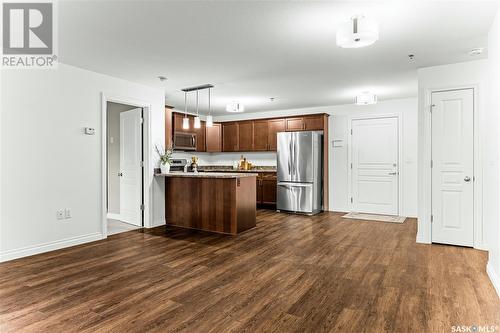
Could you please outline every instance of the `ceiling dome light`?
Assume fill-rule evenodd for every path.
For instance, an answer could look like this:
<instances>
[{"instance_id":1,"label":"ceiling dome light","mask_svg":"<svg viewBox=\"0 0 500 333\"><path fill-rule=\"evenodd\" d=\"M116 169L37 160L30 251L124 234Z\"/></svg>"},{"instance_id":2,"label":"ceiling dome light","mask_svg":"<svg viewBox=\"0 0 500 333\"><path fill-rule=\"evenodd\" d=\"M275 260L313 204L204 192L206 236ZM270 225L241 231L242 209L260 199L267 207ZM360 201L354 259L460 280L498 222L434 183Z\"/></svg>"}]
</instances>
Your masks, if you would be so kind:
<instances>
[{"instance_id":1,"label":"ceiling dome light","mask_svg":"<svg viewBox=\"0 0 500 333\"><path fill-rule=\"evenodd\" d=\"M244 108L243 104L242 104L238 102L234 102L227 104L226 109L227 112L236 113L244 112Z\"/></svg>"},{"instance_id":2,"label":"ceiling dome light","mask_svg":"<svg viewBox=\"0 0 500 333\"><path fill-rule=\"evenodd\" d=\"M376 104L377 102L377 95L374 94L369 92L364 92L357 96L356 97L355 104L360 105L365 105Z\"/></svg>"},{"instance_id":3,"label":"ceiling dome light","mask_svg":"<svg viewBox=\"0 0 500 333\"><path fill-rule=\"evenodd\" d=\"M376 42L379 38L379 33L378 24L374 20L367 18L362 15L357 15L352 17L350 21L343 23L339 28L336 35L336 45L343 48L358 48L368 46Z\"/></svg>"},{"instance_id":4,"label":"ceiling dome light","mask_svg":"<svg viewBox=\"0 0 500 333\"><path fill-rule=\"evenodd\" d=\"M477 56L482 54L484 50L484 48L472 48L474 49L470 50L469 55L472 56Z\"/></svg>"}]
</instances>

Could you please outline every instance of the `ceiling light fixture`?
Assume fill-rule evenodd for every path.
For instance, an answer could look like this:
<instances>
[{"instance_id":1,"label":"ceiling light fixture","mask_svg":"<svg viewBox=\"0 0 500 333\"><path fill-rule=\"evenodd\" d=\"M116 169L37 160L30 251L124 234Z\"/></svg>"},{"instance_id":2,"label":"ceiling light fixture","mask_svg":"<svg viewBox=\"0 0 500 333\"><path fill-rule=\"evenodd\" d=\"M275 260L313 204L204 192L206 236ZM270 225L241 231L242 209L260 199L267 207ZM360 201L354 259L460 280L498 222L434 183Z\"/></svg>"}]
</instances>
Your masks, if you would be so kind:
<instances>
[{"instance_id":1,"label":"ceiling light fixture","mask_svg":"<svg viewBox=\"0 0 500 333\"><path fill-rule=\"evenodd\" d=\"M211 114L211 88L208 88L208 114L206 118L206 127L213 127L213 118Z\"/></svg>"},{"instance_id":2,"label":"ceiling light fixture","mask_svg":"<svg viewBox=\"0 0 500 333\"><path fill-rule=\"evenodd\" d=\"M336 38L337 46L344 48L358 48L371 45L379 39L379 33L378 24L372 19L367 18L362 15L356 15L351 18L351 20L343 23L337 31Z\"/></svg>"},{"instance_id":3,"label":"ceiling light fixture","mask_svg":"<svg viewBox=\"0 0 500 333\"><path fill-rule=\"evenodd\" d=\"M198 129L201 127L201 123L199 115L199 92L200 91L196 90L196 115L194 118L194 128Z\"/></svg>"},{"instance_id":4,"label":"ceiling light fixture","mask_svg":"<svg viewBox=\"0 0 500 333\"><path fill-rule=\"evenodd\" d=\"M355 103L357 105L365 105L376 104L377 102L377 95L374 94L369 92L364 92L359 95L356 96Z\"/></svg>"},{"instance_id":5,"label":"ceiling light fixture","mask_svg":"<svg viewBox=\"0 0 500 333\"><path fill-rule=\"evenodd\" d=\"M182 128L186 130L189 129L189 119L187 115L187 92L185 92L185 113L182 124Z\"/></svg>"},{"instance_id":6,"label":"ceiling light fixture","mask_svg":"<svg viewBox=\"0 0 500 333\"><path fill-rule=\"evenodd\" d=\"M474 48L470 50L469 55L472 56L477 56L482 54L484 50L484 48Z\"/></svg>"},{"instance_id":7,"label":"ceiling light fixture","mask_svg":"<svg viewBox=\"0 0 500 333\"><path fill-rule=\"evenodd\" d=\"M158 76L158 79L162 82L166 81L168 79L164 76Z\"/></svg>"},{"instance_id":8,"label":"ceiling light fixture","mask_svg":"<svg viewBox=\"0 0 500 333\"><path fill-rule=\"evenodd\" d=\"M226 109L227 112L235 113L239 113L244 112L244 108L243 104L242 104L238 102L234 101L234 102L227 104Z\"/></svg>"}]
</instances>

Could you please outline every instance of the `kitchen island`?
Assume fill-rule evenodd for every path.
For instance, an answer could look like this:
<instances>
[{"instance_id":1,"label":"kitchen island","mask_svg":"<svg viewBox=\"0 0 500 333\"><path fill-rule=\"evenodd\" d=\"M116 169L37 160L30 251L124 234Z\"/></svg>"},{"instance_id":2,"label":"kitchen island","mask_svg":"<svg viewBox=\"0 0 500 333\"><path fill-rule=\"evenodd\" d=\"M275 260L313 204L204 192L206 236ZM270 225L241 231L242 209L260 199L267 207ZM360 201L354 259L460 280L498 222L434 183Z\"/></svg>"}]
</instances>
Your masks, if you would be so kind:
<instances>
[{"instance_id":1,"label":"kitchen island","mask_svg":"<svg viewBox=\"0 0 500 333\"><path fill-rule=\"evenodd\" d=\"M166 223L169 225L212 232L235 235L256 226L256 173L237 173L201 172L197 173L181 172L172 172L167 174L156 174L156 177L165 177L165 203Z\"/></svg>"}]
</instances>

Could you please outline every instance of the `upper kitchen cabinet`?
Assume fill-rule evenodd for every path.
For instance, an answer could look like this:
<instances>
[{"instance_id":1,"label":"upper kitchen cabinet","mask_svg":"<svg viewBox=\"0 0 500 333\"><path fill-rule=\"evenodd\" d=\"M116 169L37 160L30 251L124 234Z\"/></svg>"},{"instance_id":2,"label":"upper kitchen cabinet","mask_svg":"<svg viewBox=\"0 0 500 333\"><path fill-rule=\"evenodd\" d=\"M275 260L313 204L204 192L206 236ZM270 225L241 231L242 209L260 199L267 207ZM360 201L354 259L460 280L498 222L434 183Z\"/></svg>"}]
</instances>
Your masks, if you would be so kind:
<instances>
[{"instance_id":1,"label":"upper kitchen cabinet","mask_svg":"<svg viewBox=\"0 0 500 333\"><path fill-rule=\"evenodd\" d=\"M223 141L223 149L221 149L225 152L232 152L239 151L238 141L239 137L239 132L238 134L239 126L238 122L229 122L227 123L223 123L222 125Z\"/></svg>"},{"instance_id":2,"label":"upper kitchen cabinet","mask_svg":"<svg viewBox=\"0 0 500 333\"><path fill-rule=\"evenodd\" d=\"M253 151L254 143L253 145L254 137L254 122L252 121L242 121L238 123L238 151Z\"/></svg>"},{"instance_id":3,"label":"upper kitchen cabinet","mask_svg":"<svg viewBox=\"0 0 500 333\"><path fill-rule=\"evenodd\" d=\"M327 121L327 119L325 115L313 115L315 116L310 116L304 117L304 128L306 131L319 130L323 130L324 128L325 121Z\"/></svg>"},{"instance_id":4,"label":"upper kitchen cabinet","mask_svg":"<svg viewBox=\"0 0 500 333\"><path fill-rule=\"evenodd\" d=\"M206 151L209 152L221 152L222 150L222 125L220 124L213 124L213 126L211 127L206 127Z\"/></svg>"},{"instance_id":5,"label":"upper kitchen cabinet","mask_svg":"<svg viewBox=\"0 0 500 333\"><path fill-rule=\"evenodd\" d=\"M167 149L171 148L173 144L172 137L172 130L173 112L172 114L173 107L171 106L166 105L165 108L165 148Z\"/></svg>"},{"instance_id":6,"label":"upper kitchen cabinet","mask_svg":"<svg viewBox=\"0 0 500 333\"><path fill-rule=\"evenodd\" d=\"M196 151L199 152L205 152L206 150L206 129L205 122L201 120L201 125L199 129L193 128L194 133L196 133ZM193 122L194 124L194 119Z\"/></svg>"},{"instance_id":7,"label":"upper kitchen cabinet","mask_svg":"<svg viewBox=\"0 0 500 333\"><path fill-rule=\"evenodd\" d=\"M305 129L304 124L304 118L302 117L298 117L296 118L287 118L286 121L286 131L300 131Z\"/></svg>"},{"instance_id":8,"label":"upper kitchen cabinet","mask_svg":"<svg viewBox=\"0 0 500 333\"><path fill-rule=\"evenodd\" d=\"M270 119L272 120L268 120L268 150L271 151L276 151L277 149L277 133L280 132L284 132L286 128L286 123L285 119Z\"/></svg>"},{"instance_id":9,"label":"upper kitchen cabinet","mask_svg":"<svg viewBox=\"0 0 500 333\"><path fill-rule=\"evenodd\" d=\"M269 150L269 120L256 120L254 122L253 147L253 151L265 151Z\"/></svg>"}]
</instances>

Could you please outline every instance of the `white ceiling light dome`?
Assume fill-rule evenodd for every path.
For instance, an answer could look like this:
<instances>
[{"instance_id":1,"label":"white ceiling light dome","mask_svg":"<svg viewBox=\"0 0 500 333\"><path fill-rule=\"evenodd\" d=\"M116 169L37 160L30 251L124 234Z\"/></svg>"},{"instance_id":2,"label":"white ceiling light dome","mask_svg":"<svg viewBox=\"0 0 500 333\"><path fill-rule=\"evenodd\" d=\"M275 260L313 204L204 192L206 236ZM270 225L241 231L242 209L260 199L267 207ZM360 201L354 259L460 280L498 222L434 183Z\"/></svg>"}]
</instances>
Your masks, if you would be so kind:
<instances>
[{"instance_id":1,"label":"white ceiling light dome","mask_svg":"<svg viewBox=\"0 0 500 333\"><path fill-rule=\"evenodd\" d=\"M365 105L376 104L377 102L377 95L374 94L366 91L367 92L360 93L362 94L356 96L355 104L360 105Z\"/></svg>"},{"instance_id":2,"label":"white ceiling light dome","mask_svg":"<svg viewBox=\"0 0 500 333\"><path fill-rule=\"evenodd\" d=\"M358 48L371 45L379 39L379 30L377 22L375 20L368 18L363 15L356 15L351 18L351 20L343 23L337 31L336 38L337 46L344 48Z\"/></svg>"},{"instance_id":3,"label":"white ceiling light dome","mask_svg":"<svg viewBox=\"0 0 500 333\"><path fill-rule=\"evenodd\" d=\"M242 104L238 102L234 101L234 102L227 104L226 109L227 112L235 113L239 113L244 112L244 108L243 104Z\"/></svg>"}]
</instances>

